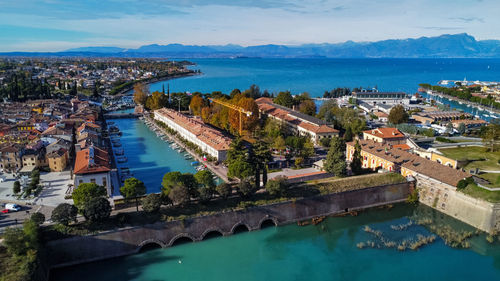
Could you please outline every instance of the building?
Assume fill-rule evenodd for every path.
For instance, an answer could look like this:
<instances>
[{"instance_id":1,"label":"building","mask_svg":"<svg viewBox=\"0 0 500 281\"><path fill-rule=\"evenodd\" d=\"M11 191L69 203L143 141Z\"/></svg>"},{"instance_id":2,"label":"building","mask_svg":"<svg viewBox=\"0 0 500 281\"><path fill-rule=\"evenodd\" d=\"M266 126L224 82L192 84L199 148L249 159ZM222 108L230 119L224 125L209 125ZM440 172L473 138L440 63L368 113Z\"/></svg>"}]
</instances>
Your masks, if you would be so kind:
<instances>
[{"instance_id":1,"label":"building","mask_svg":"<svg viewBox=\"0 0 500 281\"><path fill-rule=\"evenodd\" d=\"M60 149L51 152L46 155L47 161L51 172L59 172L63 171L66 167L68 163L69 155L68 150L67 150L63 148L58 148Z\"/></svg>"},{"instance_id":2,"label":"building","mask_svg":"<svg viewBox=\"0 0 500 281\"><path fill-rule=\"evenodd\" d=\"M402 144L406 144L406 136L400 131L396 128L378 128L374 129L363 131L363 140L372 140L379 143L384 143L394 145Z\"/></svg>"},{"instance_id":3,"label":"building","mask_svg":"<svg viewBox=\"0 0 500 281\"><path fill-rule=\"evenodd\" d=\"M468 119L472 118L472 115L468 113L456 111L422 111L424 112L419 112L412 115L412 118L417 121L423 124L429 124L441 121L448 121L462 119Z\"/></svg>"},{"instance_id":4,"label":"building","mask_svg":"<svg viewBox=\"0 0 500 281\"><path fill-rule=\"evenodd\" d=\"M470 129L471 128L475 128L483 126L488 124L489 123L484 120L480 119L473 119L475 120L469 119L464 119L460 120L452 120L451 122L454 128L457 129L459 128L460 124L464 124L466 128Z\"/></svg>"},{"instance_id":5,"label":"building","mask_svg":"<svg viewBox=\"0 0 500 281\"><path fill-rule=\"evenodd\" d=\"M75 177L74 183L75 187L82 183L95 183L105 187L109 196L113 195L112 194L110 173L111 171L111 162L108 153L104 150L94 146L90 146L90 147L77 152L74 169L73 173Z\"/></svg>"},{"instance_id":6,"label":"building","mask_svg":"<svg viewBox=\"0 0 500 281\"><path fill-rule=\"evenodd\" d=\"M263 114L286 125L286 129L292 133L304 136L310 136L313 143L318 144L321 139L326 138L338 137L340 132L331 126L326 124L326 122L322 120L273 103L273 101L269 98L262 97L256 100L260 114Z\"/></svg>"},{"instance_id":7,"label":"building","mask_svg":"<svg viewBox=\"0 0 500 281\"><path fill-rule=\"evenodd\" d=\"M436 161L424 158L404 150L395 148L393 146L382 143L375 142L371 140L363 140L359 142L361 146L362 167L374 170L380 168L390 171L395 171L399 172L404 176L412 176L418 180L422 178L425 182L429 179L438 184L447 188L456 188L457 182L472 175L447 165L441 164ZM347 161L352 161L355 148L355 142L350 142L346 144L346 155Z\"/></svg>"},{"instance_id":8,"label":"building","mask_svg":"<svg viewBox=\"0 0 500 281\"><path fill-rule=\"evenodd\" d=\"M224 161L227 156L227 151L229 150L232 140L220 131L204 123L200 118L187 116L172 109L163 108L154 111L154 118L157 120L162 122L170 128L174 130L183 138L198 146L202 151L217 159L219 161Z\"/></svg>"},{"instance_id":9,"label":"building","mask_svg":"<svg viewBox=\"0 0 500 281\"><path fill-rule=\"evenodd\" d=\"M4 172L9 172L13 173L16 172L22 168L22 157L24 150L22 146L18 144L7 144L6 146L0 149L1 157L0 169Z\"/></svg>"},{"instance_id":10,"label":"building","mask_svg":"<svg viewBox=\"0 0 500 281\"><path fill-rule=\"evenodd\" d=\"M23 168L30 169L40 168L41 167L46 166L45 155L45 148L41 147L43 148L35 149L25 149L24 153L22 157Z\"/></svg>"},{"instance_id":11,"label":"building","mask_svg":"<svg viewBox=\"0 0 500 281\"><path fill-rule=\"evenodd\" d=\"M352 97L359 101L373 105L382 104L398 105L396 104L408 105L410 102L410 100L405 92L353 92Z\"/></svg>"}]
</instances>

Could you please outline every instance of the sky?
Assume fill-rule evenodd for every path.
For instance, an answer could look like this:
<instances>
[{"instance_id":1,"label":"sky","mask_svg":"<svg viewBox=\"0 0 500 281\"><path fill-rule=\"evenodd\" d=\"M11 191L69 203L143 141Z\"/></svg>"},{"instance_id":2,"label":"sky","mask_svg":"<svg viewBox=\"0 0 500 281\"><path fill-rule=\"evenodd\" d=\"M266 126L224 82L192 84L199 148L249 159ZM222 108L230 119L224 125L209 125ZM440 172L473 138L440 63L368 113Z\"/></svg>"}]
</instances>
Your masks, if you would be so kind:
<instances>
[{"instance_id":1,"label":"sky","mask_svg":"<svg viewBox=\"0 0 500 281\"><path fill-rule=\"evenodd\" d=\"M387 39L399 39L446 34L468 33L478 40L489 39L500 39L500 15L500 1L495 0L308 0L115 0L0 0L0 52L21 51L62 51L70 48L90 46L116 46L126 48L136 48L143 45L179 43L193 45L214 45L237 44L245 46L268 44L297 45L307 43L336 43L348 41L375 41Z\"/></svg>"}]
</instances>

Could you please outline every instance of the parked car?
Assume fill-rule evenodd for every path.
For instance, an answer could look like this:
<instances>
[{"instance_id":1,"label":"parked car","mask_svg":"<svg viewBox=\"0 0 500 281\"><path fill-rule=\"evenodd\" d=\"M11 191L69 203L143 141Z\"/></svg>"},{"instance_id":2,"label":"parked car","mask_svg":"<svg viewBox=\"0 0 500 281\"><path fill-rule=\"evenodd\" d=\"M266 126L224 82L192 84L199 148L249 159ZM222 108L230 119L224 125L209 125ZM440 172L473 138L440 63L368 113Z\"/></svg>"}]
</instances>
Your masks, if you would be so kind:
<instances>
[{"instance_id":1,"label":"parked car","mask_svg":"<svg viewBox=\"0 0 500 281\"><path fill-rule=\"evenodd\" d=\"M7 209L7 210L16 212L21 210L21 206L17 205L18 204L9 203L5 205L5 209Z\"/></svg>"},{"instance_id":2,"label":"parked car","mask_svg":"<svg viewBox=\"0 0 500 281\"><path fill-rule=\"evenodd\" d=\"M4 209L3 208L2 213L9 213L9 210L8 209Z\"/></svg>"}]
</instances>

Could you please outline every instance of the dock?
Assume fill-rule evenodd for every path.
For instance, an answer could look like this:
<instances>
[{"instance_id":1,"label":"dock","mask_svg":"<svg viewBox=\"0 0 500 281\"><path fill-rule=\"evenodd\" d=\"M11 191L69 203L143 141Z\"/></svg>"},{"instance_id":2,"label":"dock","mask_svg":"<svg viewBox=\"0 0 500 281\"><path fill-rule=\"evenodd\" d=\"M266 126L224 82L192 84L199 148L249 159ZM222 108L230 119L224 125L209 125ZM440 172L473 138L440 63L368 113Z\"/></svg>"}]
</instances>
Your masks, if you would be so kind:
<instances>
[{"instance_id":1,"label":"dock","mask_svg":"<svg viewBox=\"0 0 500 281\"><path fill-rule=\"evenodd\" d=\"M142 114L138 113L107 113L103 115L106 120L111 119L116 119L133 118L138 118L142 116Z\"/></svg>"}]
</instances>

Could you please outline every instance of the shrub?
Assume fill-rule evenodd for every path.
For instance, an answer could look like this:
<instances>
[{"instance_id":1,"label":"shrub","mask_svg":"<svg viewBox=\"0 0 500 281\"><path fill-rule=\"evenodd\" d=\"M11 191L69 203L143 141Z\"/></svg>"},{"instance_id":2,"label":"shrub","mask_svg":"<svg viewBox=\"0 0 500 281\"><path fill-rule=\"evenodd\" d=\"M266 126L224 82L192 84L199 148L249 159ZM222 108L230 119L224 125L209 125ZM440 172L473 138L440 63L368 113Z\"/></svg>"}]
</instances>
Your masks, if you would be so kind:
<instances>
[{"instance_id":1,"label":"shrub","mask_svg":"<svg viewBox=\"0 0 500 281\"><path fill-rule=\"evenodd\" d=\"M64 225L68 225L70 221L76 221L77 212L77 208L73 205L67 203L63 203L61 204L60 204L52 211L51 218L53 221Z\"/></svg>"},{"instance_id":2,"label":"shrub","mask_svg":"<svg viewBox=\"0 0 500 281\"><path fill-rule=\"evenodd\" d=\"M254 186L247 180L242 180L238 185L238 191L242 197L248 198L249 197L254 194Z\"/></svg>"},{"instance_id":3,"label":"shrub","mask_svg":"<svg viewBox=\"0 0 500 281\"><path fill-rule=\"evenodd\" d=\"M160 194L150 194L148 195L142 199L142 206L144 211L150 213L158 212L160 209L162 203L162 199Z\"/></svg>"},{"instance_id":4,"label":"shrub","mask_svg":"<svg viewBox=\"0 0 500 281\"><path fill-rule=\"evenodd\" d=\"M226 183L219 184L216 188L217 193L223 198L225 199L229 196L230 196L232 192L232 188L230 184Z\"/></svg>"},{"instance_id":5,"label":"shrub","mask_svg":"<svg viewBox=\"0 0 500 281\"><path fill-rule=\"evenodd\" d=\"M267 191L270 195L278 197L278 196L282 196L286 193L287 187L287 178L284 176L280 176L268 181L265 187Z\"/></svg>"},{"instance_id":6,"label":"shrub","mask_svg":"<svg viewBox=\"0 0 500 281\"><path fill-rule=\"evenodd\" d=\"M474 183L474 181L472 177L468 177L468 178L460 180L457 184L457 189L463 189L469 185L470 184Z\"/></svg>"},{"instance_id":7,"label":"shrub","mask_svg":"<svg viewBox=\"0 0 500 281\"><path fill-rule=\"evenodd\" d=\"M40 225L44 223L45 219L45 215L39 212L36 212L31 215L30 219L38 225Z\"/></svg>"},{"instance_id":8,"label":"shrub","mask_svg":"<svg viewBox=\"0 0 500 281\"><path fill-rule=\"evenodd\" d=\"M13 185L13 193L15 194L19 194L17 193L21 192L21 186L19 181L15 181Z\"/></svg>"},{"instance_id":9,"label":"shrub","mask_svg":"<svg viewBox=\"0 0 500 281\"><path fill-rule=\"evenodd\" d=\"M116 218L117 222L121 225L123 225L129 222L130 220L130 215L127 213L118 213L116 216Z\"/></svg>"},{"instance_id":10,"label":"shrub","mask_svg":"<svg viewBox=\"0 0 500 281\"><path fill-rule=\"evenodd\" d=\"M111 212L111 208L110 204L108 200L102 197L98 197L100 198L94 198L89 201L86 202L84 206L83 213L85 219L94 222L102 221L108 218L109 218Z\"/></svg>"}]
</instances>

